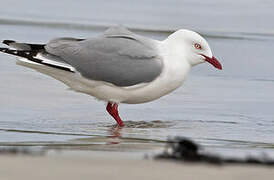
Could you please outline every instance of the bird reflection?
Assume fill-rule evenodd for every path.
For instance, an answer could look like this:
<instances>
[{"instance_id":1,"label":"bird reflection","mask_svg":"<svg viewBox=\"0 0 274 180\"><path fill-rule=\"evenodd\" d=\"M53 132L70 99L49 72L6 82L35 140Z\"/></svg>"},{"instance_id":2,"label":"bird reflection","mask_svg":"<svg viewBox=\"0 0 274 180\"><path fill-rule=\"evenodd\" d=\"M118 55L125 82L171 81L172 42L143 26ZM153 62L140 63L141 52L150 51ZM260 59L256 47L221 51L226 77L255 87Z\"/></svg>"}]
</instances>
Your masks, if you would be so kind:
<instances>
[{"instance_id":1,"label":"bird reflection","mask_svg":"<svg viewBox=\"0 0 274 180\"><path fill-rule=\"evenodd\" d=\"M109 136L108 136L110 141L106 144L118 144L120 143L121 131L123 128L124 127L118 126L112 126L112 128L111 126L109 130L108 133L109 131Z\"/></svg>"}]
</instances>

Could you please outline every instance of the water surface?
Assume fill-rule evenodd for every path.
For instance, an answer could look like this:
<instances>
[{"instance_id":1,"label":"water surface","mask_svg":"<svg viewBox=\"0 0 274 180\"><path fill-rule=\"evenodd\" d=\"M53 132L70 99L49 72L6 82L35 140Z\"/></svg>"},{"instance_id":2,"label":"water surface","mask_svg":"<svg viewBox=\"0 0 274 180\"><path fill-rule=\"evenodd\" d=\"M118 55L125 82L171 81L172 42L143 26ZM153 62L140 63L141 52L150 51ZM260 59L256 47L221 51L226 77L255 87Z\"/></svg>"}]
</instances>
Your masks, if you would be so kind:
<instances>
[{"instance_id":1,"label":"water surface","mask_svg":"<svg viewBox=\"0 0 274 180\"><path fill-rule=\"evenodd\" d=\"M207 39L215 56L219 58L225 70L219 71L207 64L200 65L194 68L184 85L171 94L151 103L136 105L120 105L120 112L122 117L126 122L126 127L121 129L116 127L113 119L106 113L104 102L99 102L90 96L69 91L65 85L51 78L29 69L16 65L16 58L0 53L0 146L40 146L52 148L68 148L129 151L144 151L157 149L163 146L168 137L181 136L192 138L206 147L225 154L233 154L240 151L245 154L266 152L271 154L274 146L273 136L274 132L274 73L273 69L274 63L272 54L274 46L273 30L274 24L269 22L265 17L274 18L273 1L240 1L220 1L213 0L204 2L198 1L140 1L136 2L120 0L115 2L95 1L66 1L66 6L63 2L43 1L38 4L31 0L19 2L6 1L2 2L0 16L0 39L14 39L22 41L41 43L58 36L70 36L82 38L97 35L103 32L106 27L113 24L122 24L143 35L161 40L165 38L169 33L178 28L191 28L203 34ZM13 8L8 8L10 4L14 4Z\"/></svg>"}]
</instances>

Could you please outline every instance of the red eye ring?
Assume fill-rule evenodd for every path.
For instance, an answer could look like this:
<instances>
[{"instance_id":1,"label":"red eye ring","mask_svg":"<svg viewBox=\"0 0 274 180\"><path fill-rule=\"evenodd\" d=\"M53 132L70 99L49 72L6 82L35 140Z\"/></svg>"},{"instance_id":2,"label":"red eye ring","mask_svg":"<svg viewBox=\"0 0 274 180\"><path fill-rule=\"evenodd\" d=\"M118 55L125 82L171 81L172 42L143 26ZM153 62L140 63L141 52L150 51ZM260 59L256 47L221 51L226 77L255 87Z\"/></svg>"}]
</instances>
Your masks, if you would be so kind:
<instances>
[{"instance_id":1,"label":"red eye ring","mask_svg":"<svg viewBox=\"0 0 274 180\"><path fill-rule=\"evenodd\" d=\"M195 43L194 46L195 48L201 50L202 48L200 44L199 43Z\"/></svg>"}]
</instances>

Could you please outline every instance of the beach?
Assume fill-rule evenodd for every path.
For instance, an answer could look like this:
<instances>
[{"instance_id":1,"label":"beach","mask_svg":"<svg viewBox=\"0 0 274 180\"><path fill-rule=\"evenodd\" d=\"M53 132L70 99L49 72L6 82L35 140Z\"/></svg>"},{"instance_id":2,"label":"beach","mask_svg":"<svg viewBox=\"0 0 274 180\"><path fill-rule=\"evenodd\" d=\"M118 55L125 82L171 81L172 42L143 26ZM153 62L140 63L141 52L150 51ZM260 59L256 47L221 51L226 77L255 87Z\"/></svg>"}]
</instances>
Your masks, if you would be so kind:
<instances>
[{"instance_id":1,"label":"beach","mask_svg":"<svg viewBox=\"0 0 274 180\"><path fill-rule=\"evenodd\" d=\"M79 179L83 180L88 179L108 179L117 180L130 179L134 180L145 179L155 180L178 179L205 179L240 180L244 179L255 180L259 179L263 180L268 179L272 179L274 175L273 167L271 168L262 166L244 165L229 165L220 166L203 164L181 163L177 163L169 161L163 161L149 159L145 159L145 157L131 157L129 153L113 152L92 152L88 151L80 152L73 152L69 151L63 154L59 153L58 155L42 156L30 156L26 155L14 156L0 156L0 179L7 180L21 179L22 180L33 180L38 179L42 180L51 179L67 179L65 180Z\"/></svg>"}]
</instances>

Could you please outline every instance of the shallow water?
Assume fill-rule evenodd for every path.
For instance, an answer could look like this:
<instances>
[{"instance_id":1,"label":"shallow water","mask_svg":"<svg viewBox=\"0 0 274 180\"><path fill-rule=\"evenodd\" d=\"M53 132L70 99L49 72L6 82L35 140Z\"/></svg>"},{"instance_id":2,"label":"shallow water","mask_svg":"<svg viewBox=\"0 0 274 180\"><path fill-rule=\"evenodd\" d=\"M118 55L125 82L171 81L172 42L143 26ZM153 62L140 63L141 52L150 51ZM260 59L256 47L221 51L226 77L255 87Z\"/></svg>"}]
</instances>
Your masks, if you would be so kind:
<instances>
[{"instance_id":1,"label":"shallow water","mask_svg":"<svg viewBox=\"0 0 274 180\"><path fill-rule=\"evenodd\" d=\"M0 13L0 39L13 39L30 42L45 42L51 38L61 36L72 36L82 38L99 34L110 24L123 24L144 35L158 39L163 39L173 30L179 27L191 28L200 32L207 38L215 56L220 59L224 67L224 71L218 71L209 65L205 64L195 67L184 85L171 94L151 103L136 105L120 105L120 113L126 124L125 128L117 128L114 121L105 111L105 103L97 101L86 95L70 91L61 83L51 78L15 64L16 58L0 53L0 146L41 146L51 148L69 148L103 150L134 151L144 151L157 149L163 146L168 137L181 136L192 138L206 147L225 154L233 154L237 151L245 154L266 152L271 154L274 147L274 114L273 110L274 100L274 76L272 54L274 46L274 39L273 34L274 24L266 20L265 16L274 17L274 12L269 10L274 4L271 0L261 4L257 1L249 1L249 8L242 8L245 1L237 2L212 0L207 2L193 1L155 1L142 1L134 2L121 0L110 3L97 1L67 1L65 12L61 11L63 4L50 1L45 1L37 4L32 1L16 2L14 8L7 8L12 1L3 2ZM30 3L33 8L29 8Z\"/></svg>"}]
</instances>

